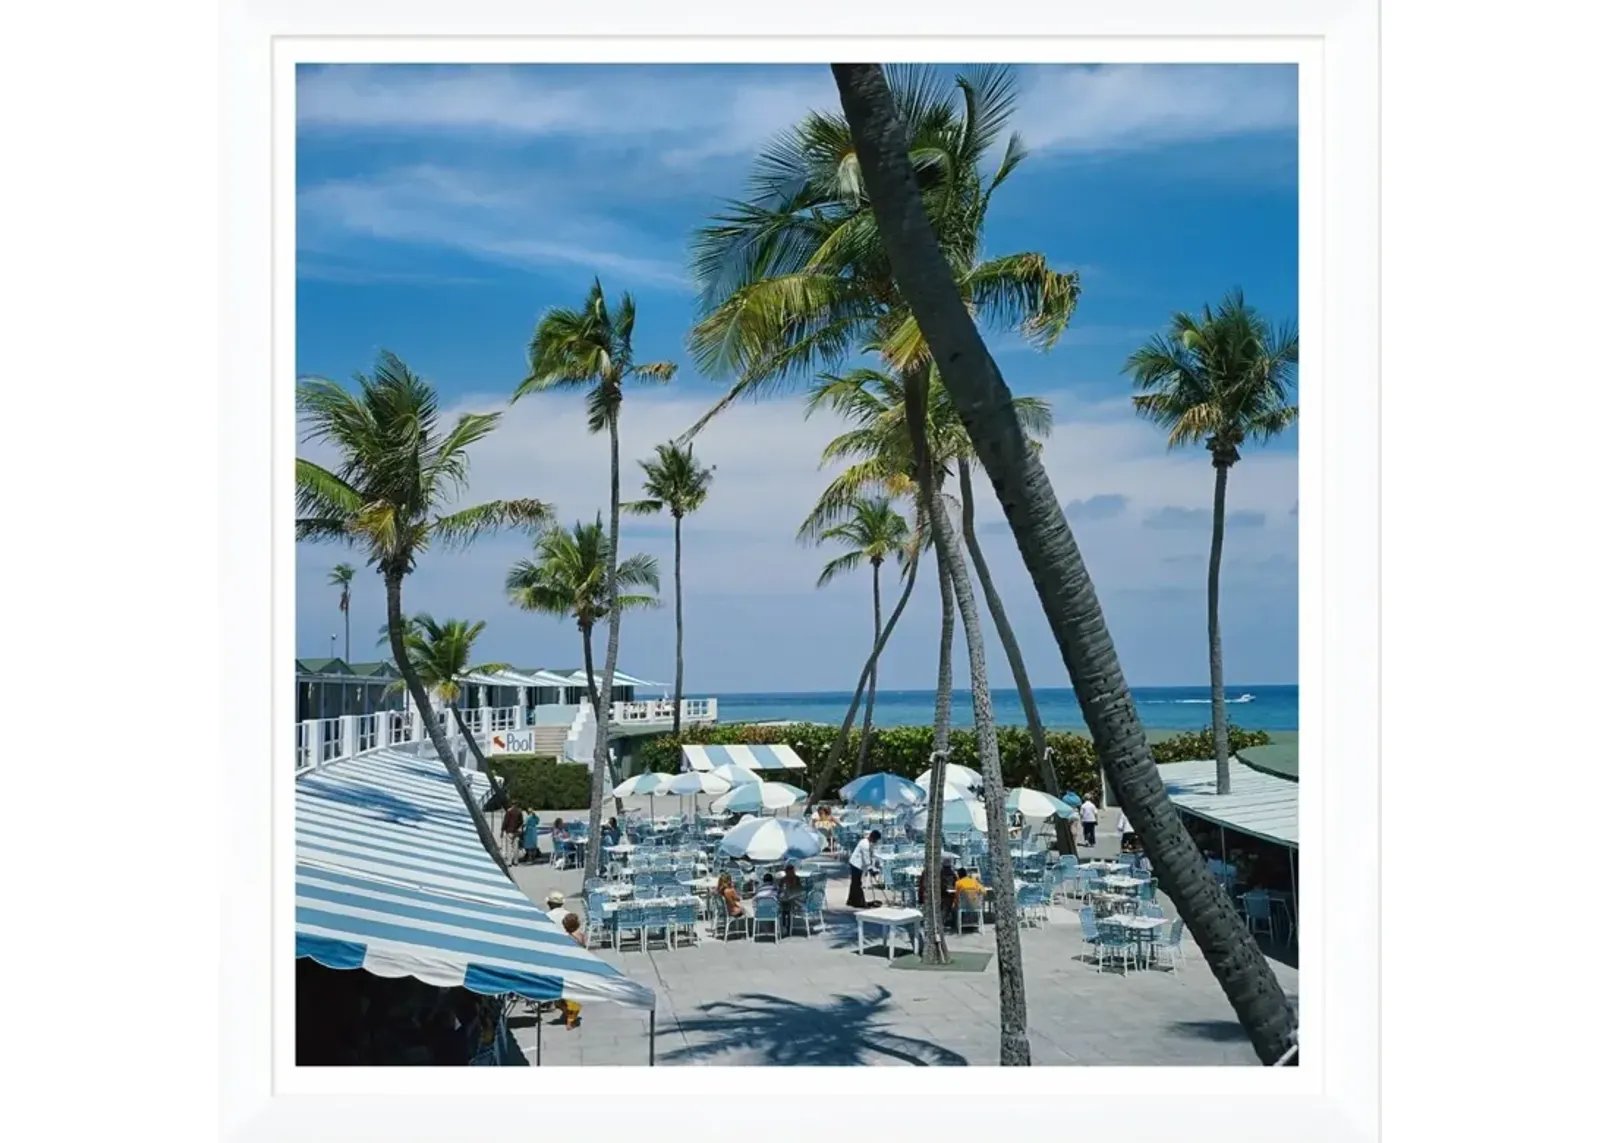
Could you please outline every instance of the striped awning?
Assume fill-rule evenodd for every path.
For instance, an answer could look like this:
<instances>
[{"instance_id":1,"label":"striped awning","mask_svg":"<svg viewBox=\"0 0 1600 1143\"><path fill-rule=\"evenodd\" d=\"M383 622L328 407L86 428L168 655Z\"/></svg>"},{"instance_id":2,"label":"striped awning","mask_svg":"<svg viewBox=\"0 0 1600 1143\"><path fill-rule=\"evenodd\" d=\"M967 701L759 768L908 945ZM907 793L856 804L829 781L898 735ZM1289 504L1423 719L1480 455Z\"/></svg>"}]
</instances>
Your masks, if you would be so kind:
<instances>
[{"instance_id":1,"label":"striped awning","mask_svg":"<svg viewBox=\"0 0 1600 1143\"><path fill-rule=\"evenodd\" d=\"M805 769L805 763L789 745L686 745L681 748L686 770L705 771L724 765L736 765L752 771L793 770Z\"/></svg>"},{"instance_id":2,"label":"striped awning","mask_svg":"<svg viewBox=\"0 0 1600 1143\"><path fill-rule=\"evenodd\" d=\"M612 1001L646 1008L654 1006L654 993L578 945L502 873L484 847L441 762L393 751L375 751L304 773L296 781L296 954L335 969L361 968L384 977L410 976L439 987L461 987L488 995L515 994L534 1000ZM486 778L471 772L474 789L487 793Z\"/></svg>"}]
</instances>

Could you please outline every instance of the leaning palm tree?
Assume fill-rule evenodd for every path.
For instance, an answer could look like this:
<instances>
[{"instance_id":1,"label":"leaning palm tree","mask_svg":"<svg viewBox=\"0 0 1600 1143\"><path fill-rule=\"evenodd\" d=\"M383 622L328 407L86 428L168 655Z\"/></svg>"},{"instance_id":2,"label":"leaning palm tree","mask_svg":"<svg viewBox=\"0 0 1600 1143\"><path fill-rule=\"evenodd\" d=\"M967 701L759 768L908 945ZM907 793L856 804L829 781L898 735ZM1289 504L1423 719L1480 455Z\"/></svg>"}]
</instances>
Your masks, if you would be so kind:
<instances>
[{"instance_id":1,"label":"leaning palm tree","mask_svg":"<svg viewBox=\"0 0 1600 1143\"><path fill-rule=\"evenodd\" d=\"M330 446L334 455L329 465L297 457L297 539L340 542L360 547L384 579L390 649L432 744L467 807L486 850L505 868L498 844L455 759L404 641L407 623L402 608L402 584L432 543L463 546L482 535L506 528L534 528L549 519L549 506L534 499L498 500L464 508L455 501L466 485L469 449L495 429L501 414L462 413L448 429L442 424L436 391L392 353L381 353L371 376L357 375L355 393L323 378L304 378L296 389L304 443Z\"/></svg>"},{"instance_id":2,"label":"leaning palm tree","mask_svg":"<svg viewBox=\"0 0 1600 1143\"><path fill-rule=\"evenodd\" d=\"M340 589L339 608L344 620L344 659L347 664L350 660L350 607L351 585L355 575L355 567L342 561L331 570L328 583Z\"/></svg>"},{"instance_id":3,"label":"leaning palm tree","mask_svg":"<svg viewBox=\"0 0 1600 1143\"><path fill-rule=\"evenodd\" d=\"M596 735L591 795L590 836L599 837L605 776L610 767L609 740L609 711L620 642L621 608L617 605L616 556L620 543L621 483L619 447L619 423L625 382L668 382L677 368L670 362L639 363L633 359L632 336L637 312L631 294L624 294L614 315L609 308L601 284L596 278L581 309L551 309L540 319L528 348L529 372L511 396L513 402L532 392L577 388L585 388L590 432L608 432L610 447L610 524L606 578L608 631L605 662L595 709ZM595 877L598 871L598 847L590 846L586 858L586 877Z\"/></svg>"},{"instance_id":4,"label":"leaning palm tree","mask_svg":"<svg viewBox=\"0 0 1600 1143\"><path fill-rule=\"evenodd\" d=\"M598 515L593 523L576 522L571 530L551 526L536 536L534 560L520 559L509 570L504 584L511 602L526 611L574 619L580 632L588 698L595 713L597 736L606 720L601 717L603 693L597 684L592 643L593 630L598 623L611 617L613 605L625 611L658 606L657 596L637 591L644 588L659 592L659 574L655 558L642 554L617 562ZM594 760L591 793L591 837L600 837L599 811L604 799L604 763L597 754ZM588 874L597 875L598 864ZM618 588L636 589L619 593ZM586 866L592 864L586 852Z\"/></svg>"},{"instance_id":5,"label":"leaning palm tree","mask_svg":"<svg viewBox=\"0 0 1600 1143\"><path fill-rule=\"evenodd\" d=\"M887 496L854 498L850 518L821 532L818 541L845 544L848 550L826 563L818 579L817 588L824 588L839 575L857 569L864 560L870 566L873 610L873 646L882 636L881 567L892 556L904 563L912 532L905 519L895 509L893 500ZM864 771L869 752L877 673L875 663L869 678L861 734L861 741L855 773L858 778Z\"/></svg>"},{"instance_id":6,"label":"leaning palm tree","mask_svg":"<svg viewBox=\"0 0 1600 1143\"><path fill-rule=\"evenodd\" d=\"M947 583L959 610L965 572L942 501L936 504L926 436L927 389L934 364L896 287L847 122L837 114L815 113L757 160L754 202L734 205L698 236L694 261L706 315L691 340L706 373L734 372L739 378L708 417L744 393L767 389L821 362L836 363L866 344L885 345L885 357L904 378L919 516L933 536L943 596ZM1014 72L986 66L950 85L929 68L897 70L892 99L910 125L922 201L936 217L947 263L956 269L969 305L987 319L1004 323L1045 347L1054 343L1070 318L1079 291L1076 275L1057 272L1037 253L981 258L981 233L990 198L1026 155L1019 138L1012 135L992 176L984 179L979 166L1002 136L1017 99ZM995 855L997 953L1001 978L1002 1064L1028 1062L1018 923L1011 894L1010 853L1002 845ZM974 670L974 714L987 785L999 785L999 765L990 705L975 692L985 684L981 638L967 648ZM943 957L936 910L931 910L927 947L934 960ZM924 876L935 884L937 850L930 844ZM947 751L935 749L931 765L938 785ZM962 620L971 635L977 616L968 613ZM936 806L930 813L930 835L935 835Z\"/></svg>"},{"instance_id":7,"label":"leaning palm tree","mask_svg":"<svg viewBox=\"0 0 1600 1143\"><path fill-rule=\"evenodd\" d=\"M1159 879L1194 936L1263 1062L1276 1063L1291 1056L1296 1043L1296 1016L1271 969L1232 904L1213 879L1166 792L1123 675L1086 567L1047 475L1014 412L1011 395L971 316L919 191L917 172L893 93L878 65L835 64L832 69L859 153L860 174L869 192L895 278L940 364L941 373L1002 504L1070 676L1084 718L1110 782L1146 848Z\"/></svg>"},{"instance_id":8,"label":"leaning palm tree","mask_svg":"<svg viewBox=\"0 0 1600 1143\"><path fill-rule=\"evenodd\" d=\"M1155 336L1128 358L1124 368L1139 391L1132 399L1136 412L1168 431L1169 449L1204 443L1214 468L1213 522L1207 585L1207 612L1212 723L1218 795L1230 793L1229 746L1219 612L1220 580L1228 474L1246 441L1267 441L1287 429L1297 419L1297 407L1290 403L1298 359L1298 336L1291 323L1276 331L1235 290L1228 293L1216 311L1206 304L1198 317L1182 312L1173 314L1168 333Z\"/></svg>"},{"instance_id":9,"label":"leaning palm tree","mask_svg":"<svg viewBox=\"0 0 1600 1143\"><path fill-rule=\"evenodd\" d=\"M467 680L472 674L489 674L510 669L508 663L473 663L472 658L473 645L486 626L485 621L469 622L456 619L437 621L427 614L419 614L410 621L405 638L405 645L417 675L427 689L451 710L458 730L462 735L481 772L488 772L487 762L474 734L466 725L459 703ZM390 685L391 691L404 689L407 684L402 680Z\"/></svg>"},{"instance_id":10,"label":"leaning palm tree","mask_svg":"<svg viewBox=\"0 0 1600 1143\"><path fill-rule=\"evenodd\" d=\"M702 466L693 456L693 446L670 443L656 446L656 459L638 462L645 473L644 490L647 498L625 505L626 510L639 515L651 515L665 510L672 516L674 536L674 570L676 646L673 704L673 735L676 739L681 731L684 664L683 638L682 545L682 522L684 517L699 509L707 497L715 469Z\"/></svg>"}]
</instances>

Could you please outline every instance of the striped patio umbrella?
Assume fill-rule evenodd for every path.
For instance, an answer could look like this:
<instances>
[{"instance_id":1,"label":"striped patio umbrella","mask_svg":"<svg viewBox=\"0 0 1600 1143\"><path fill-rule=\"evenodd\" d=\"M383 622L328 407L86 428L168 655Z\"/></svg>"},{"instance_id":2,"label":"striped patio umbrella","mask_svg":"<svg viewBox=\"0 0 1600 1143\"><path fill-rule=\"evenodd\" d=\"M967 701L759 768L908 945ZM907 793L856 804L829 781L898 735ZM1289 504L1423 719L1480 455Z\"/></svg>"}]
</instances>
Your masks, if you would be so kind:
<instances>
[{"instance_id":1,"label":"striped patio umbrella","mask_svg":"<svg viewBox=\"0 0 1600 1143\"><path fill-rule=\"evenodd\" d=\"M987 833L986 812L982 804L972 799L946 800L943 806L942 817L943 833L948 834L974 831ZM913 827L920 830L927 830L927 809L917 811L912 820Z\"/></svg>"},{"instance_id":2,"label":"striped patio umbrella","mask_svg":"<svg viewBox=\"0 0 1600 1143\"><path fill-rule=\"evenodd\" d=\"M730 829L718 847L721 852L730 856L760 862L772 862L801 859L819 854L822 849L822 839L818 833L797 818L749 818Z\"/></svg>"},{"instance_id":3,"label":"striped patio umbrella","mask_svg":"<svg viewBox=\"0 0 1600 1143\"><path fill-rule=\"evenodd\" d=\"M981 791L983 784L982 774L970 768L958 764L946 763L944 776L947 787L952 785L974 791ZM916 784L924 790L928 789L932 773L931 769L923 772L916 780Z\"/></svg>"},{"instance_id":4,"label":"striped patio umbrella","mask_svg":"<svg viewBox=\"0 0 1600 1143\"><path fill-rule=\"evenodd\" d=\"M806 799L807 792L785 782L761 781L740 786L714 801L711 807L713 812L761 813L766 810L774 810L787 808Z\"/></svg>"},{"instance_id":5,"label":"striped patio umbrella","mask_svg":"<svg viewBox=\"0 0 1600 1143\"><path fill-rule=\"evenodd\" d=\"M760 776L746 767L731 763L717 766L710 773L722 778L731 786L735 787L761 781Z\"/></svg>"},{"instance_id":6,"label":"striped patio umbrella","mask_svg":"<svg viewBox=\"0 0 1600 1143\"><path fill-rule=\"evenodd\" d=\"M612 796L620 798L626 797L647 796L651 799L651 813L654 817L654 798L658 794L667 792L667 786L674 776L660 773L648 772L630 778L619 784L612 790Z\"/></svg>"},{"instance_id":7,"label":"striped patio umbrella","mask_svg":"<svg viewBox=\"0 0 1600 1143\"><path fill-rule=\"evenodd\" d=\"M1076 816L1072 808L1064 800L1055 798L1042 791L1028 788L1015 788L1009 792L1005 803L1008 811L1021 814L1024 818L1037 819L1045 819L1056 815L1067 821Z\"/></svg>"},{"instance_id":8,"label":"striped patio umbrella","mask_svg":"<svg viewBox=\"0 0 1600 1143\"><path fill-rule=\"evenodd\" d=\"M892 809L924 803L927 798L926 792L914 783L891 773L879 772L863 776L845 785L840 791L842 797L851 804Z\"/></svg>"}]
</instances>

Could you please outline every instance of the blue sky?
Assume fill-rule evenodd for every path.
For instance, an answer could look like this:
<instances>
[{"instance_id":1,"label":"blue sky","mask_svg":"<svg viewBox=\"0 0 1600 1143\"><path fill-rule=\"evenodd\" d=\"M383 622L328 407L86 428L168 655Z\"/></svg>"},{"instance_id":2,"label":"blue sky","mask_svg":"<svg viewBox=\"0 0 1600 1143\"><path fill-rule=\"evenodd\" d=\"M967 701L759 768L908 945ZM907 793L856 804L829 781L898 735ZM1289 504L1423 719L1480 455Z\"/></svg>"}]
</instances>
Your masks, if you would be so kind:
<instances>
[{"instance_id":1,"label":"blue sky","mask_svg":"<svg viewBox=\"0 0 1600 1143\"><path fill-rule=\"evenodd\" d=\"M501 428L474 452L471 497L536 496L556 504L562 522L594 517L607 501L605 441L585 433L580 397L547 395L505 406L525 367L525 344L545 308L576 305L597 273L612 297L631 290L637 301L636 355L680 363L673 385L627 397L622 425L625 498L637 488L637 460L690 425L722 387L695 374L684 340L696 314L685 259L692 230L725 199L740 195L755 151L811 108L838 106L826 66L603 66L421 67L341 65L300 70L297 115L297 371L347 380L387 347L435 383L449 411L507 409ZM1087 560L1129 680L1140 686L1206 681L1204 585L1212 480L1204 450L1169 454L1160 431L1132 417L1122 360L1177 309L1195 309L1236 286L1274 322L1297 317L1296 81L1293 66L1019 67L1022 96L1013 122L1032 154L995 197L985 244L990 254L1035 250L1083 276L1080 308L1057 350L1041 355L1001 332L989 341L1012 389L1050 399L1058 423L1043 456ZM848 690L870 644L870 588L865 573L813 588L828 553L795 545L793 531L830 476L817 459L839 423L802 417L795 395L735 407L702 433L696 453L718 468L709 503L685 525L687 691ZM1251 448L1231 476L1222 619L1229 679L1245 685L1297 679L1297 438L1293 432L1268 448ZM430 552L407 585L407 609L488 621L482 656L529 665L575 665L581 657L574 627L512 609L501 590L506 568L530 548L525 538L499 537L464 553ZM996 502L980 487L974 509L1036 686L1067 686L1066 673ZM326 573L347 554L335 547L301 545L297 562L297 652L322 656L342 624ZM931 584L914 599L882 662L882 687L931 688L937 663L937 599ZM673 614L667 606L624 621L622 667L638 676L671 679ZM382 585L364 568L353 593L352 658L376 658ZM623 551L656 554L670 599L671 529L625 519ZM1009 686L998 646L991 646L991 680Z\"/></svg>"}]
</instances>

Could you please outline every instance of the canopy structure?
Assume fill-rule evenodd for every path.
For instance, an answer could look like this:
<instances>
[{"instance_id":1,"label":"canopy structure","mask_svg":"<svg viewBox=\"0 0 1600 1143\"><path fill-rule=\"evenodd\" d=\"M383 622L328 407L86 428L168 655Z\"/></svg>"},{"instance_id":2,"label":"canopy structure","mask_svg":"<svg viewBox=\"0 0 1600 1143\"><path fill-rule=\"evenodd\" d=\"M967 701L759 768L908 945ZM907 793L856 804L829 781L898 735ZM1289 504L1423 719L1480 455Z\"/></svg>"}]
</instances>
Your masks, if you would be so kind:
<instances>
[{"instance_id":1,"label":"canopy structure","mask_svg":"<svg viewBox=\"0 0 1600 1143\"><path fill-rule=\"evenodd\" d=\"M1298 787L1295 781L1236 763L1230 767L1230 794L1219 797L1216 793L1216 765L1214 760L1204 760L1164 764L1159 767L1168 795L1180 810L1234 831L1298 850Z\"/></svg>"},{"instance_id":2,"label":"canopy structure","mask_svg":"<svg viewBox=\"0 0 1600 1143\"><path fill-rule=\"evenodd\" d=\"M686 745L681 748L686 770L705 771L713 770L720 766L739 766L754 772L778 770L804 770L806 764L789 745Z\"/></svg>"},{"instance_id":3,"label":"canopy structure","mask_svg":"<svg viewBox=\"0 0 1600 1143\"><path fill-rule=\"evenodd\" d=\"M305 773L296 780L296 954L333 969L360 968L384 977L409 976L439 987L462 987L486 995L516 994L532 1000L610 1001L653 1010L654 993L574 942L509 880L482 846L468 813L441 762L395 751L374 751ZM488 792L484 776L469 772L475 791Z\"/></svg>"}]
</instances>

